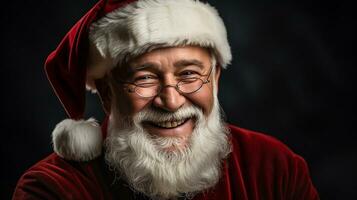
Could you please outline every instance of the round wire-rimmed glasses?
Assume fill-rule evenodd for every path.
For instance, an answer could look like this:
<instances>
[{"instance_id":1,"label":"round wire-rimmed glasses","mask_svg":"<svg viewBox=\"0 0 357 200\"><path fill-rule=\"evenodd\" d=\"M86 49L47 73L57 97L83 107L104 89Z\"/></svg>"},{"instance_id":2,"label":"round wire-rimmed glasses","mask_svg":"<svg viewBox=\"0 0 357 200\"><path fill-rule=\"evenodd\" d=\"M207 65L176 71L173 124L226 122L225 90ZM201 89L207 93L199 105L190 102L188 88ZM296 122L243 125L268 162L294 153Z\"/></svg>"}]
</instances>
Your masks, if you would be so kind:
<instances>
[{"instance_id":1,"label":"round wire-rimmed glasses","mask_svg":"<svg viewBox=\"0 0 357 200\"><path fill-rule=\"evenodd\" d=\"M160 94L163 88L168 87L173 87L181 94L191 94L196 92L201 89L203 85L208 83L211 81L209 80L212 70L213 67L211 67L209 72L207 75L203 75L202 74L200 78L186 78L181 80L174 85L167 85L161 86L163 85L158 82L154 83L146 83L138 84L134 82L132 82L118 81L119 84L128 84L133 86L131 87L127 86L126 88L128 92L132 93L134 92L139 96L145 98L151 98L156 96ZM207 77L207 79L202 81L202 77Z\"/></svg>"}]
</instances>

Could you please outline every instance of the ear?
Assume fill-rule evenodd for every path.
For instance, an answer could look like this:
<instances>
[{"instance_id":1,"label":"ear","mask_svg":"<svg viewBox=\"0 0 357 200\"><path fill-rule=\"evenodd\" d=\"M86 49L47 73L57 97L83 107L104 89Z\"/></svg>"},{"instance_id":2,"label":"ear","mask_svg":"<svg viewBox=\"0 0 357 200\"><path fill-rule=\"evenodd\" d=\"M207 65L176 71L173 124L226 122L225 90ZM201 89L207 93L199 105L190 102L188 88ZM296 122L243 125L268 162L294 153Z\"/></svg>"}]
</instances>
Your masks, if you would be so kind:
<instances>
[{"instance_id":1,"label":"ear","mask_svg":"<svg viewBox=\"0 0 357 200\"><path fill-rule=\"evenodd\" d=\"M215 68L215 75L214 73L215 82L217 90L218 92L219 86L219 82L222 68L218 63Z\"/></svg>"},{"instance_id":2,"label":"ear","mask_svg":"<svg viewBox=\"0 0 357 200\"><path fill-rule=\"evenodd\" d=\"M90 43L89 41L89 47L88 54L86 62L87 71L86 78L86 83L87 89L89 89L95 92L97 88L96 87L96 80L102 78L112 69L113 63L112 59L108 58L102 56L98 50L91 41Z\"/></svg>"},{"instance_id":3,"label":"ear","mask_svg":"<svg viewBox=\"0 0 357 200\"><path fill-rule=\"evenodd\" d=\"M109 80L108 75L105 75L103 78L95 80L95 84L97 91L98 94L104 110L107 115L110 113L111 104L112 96Z\"/></svg>"}]
</instances>

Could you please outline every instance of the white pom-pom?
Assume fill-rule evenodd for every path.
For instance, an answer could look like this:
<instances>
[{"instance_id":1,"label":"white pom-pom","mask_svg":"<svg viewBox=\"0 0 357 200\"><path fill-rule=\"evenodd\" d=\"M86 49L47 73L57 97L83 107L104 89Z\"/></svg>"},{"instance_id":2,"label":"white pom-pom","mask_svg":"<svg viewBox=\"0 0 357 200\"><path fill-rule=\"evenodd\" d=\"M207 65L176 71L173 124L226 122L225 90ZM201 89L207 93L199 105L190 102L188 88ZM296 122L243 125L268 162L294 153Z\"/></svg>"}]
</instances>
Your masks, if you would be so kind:
<instances>
[{"instance_id":1,"label":"white pom-pom","mask_svg":"<svg viewBox=\"0 0 357 200\"><path fill-rule=\"evenodd\" d=\"M97 122L92 118L85 120L78 120L66 119L61 122L57 124L52 134L53 147L55 152L61 157L69 160L82 161L88 161L93 159L97 157L101 154L102 148L102 137L101 128Z\"/></svg>"}]
</instances>

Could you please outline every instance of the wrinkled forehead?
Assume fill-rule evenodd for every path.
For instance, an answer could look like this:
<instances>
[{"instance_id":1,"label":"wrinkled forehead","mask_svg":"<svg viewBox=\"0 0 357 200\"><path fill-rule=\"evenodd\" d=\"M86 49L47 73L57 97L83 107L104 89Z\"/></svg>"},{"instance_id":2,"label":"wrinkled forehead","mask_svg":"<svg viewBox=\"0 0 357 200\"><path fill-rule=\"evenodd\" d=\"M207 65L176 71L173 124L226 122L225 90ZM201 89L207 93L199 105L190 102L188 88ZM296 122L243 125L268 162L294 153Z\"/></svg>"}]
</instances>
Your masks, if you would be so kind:
<instances>
[{"instance_id":1,"label":"wrinkled forehead","mask_svg":"<svg viewBox=\"0 0 357 200\"><path fill-rule=\"evenodd\" d=\"M194 65L200 68L204 71L210 67L212 63L212 58L214 55L210 49L202 47L196 46L183 46L181 47L165 47L157 48L145 53L127 60L126 62L118 63L117 67L113 69L113 74L121 76L131 72L148 68L162 69L163 68L178 68L190 65Z\"/></svg>"},{"instance_id":2,"label":"wrinkled forehead","mask_svg":"<svg viewBox=\"0 0 357 200\"><path fill-rule=\"evenodd\" d=\"M128 64L133 67L147 63L154 63L159 62L163 60L169 60L173 62L176 62L180 60L196 60L201 62L205 64L209 61L210 57L210 53L208 49L196 46L186 46L182 47L170 47L157 49L150 52L148 52L129 61Z\"/></svg>"}]
</instances>

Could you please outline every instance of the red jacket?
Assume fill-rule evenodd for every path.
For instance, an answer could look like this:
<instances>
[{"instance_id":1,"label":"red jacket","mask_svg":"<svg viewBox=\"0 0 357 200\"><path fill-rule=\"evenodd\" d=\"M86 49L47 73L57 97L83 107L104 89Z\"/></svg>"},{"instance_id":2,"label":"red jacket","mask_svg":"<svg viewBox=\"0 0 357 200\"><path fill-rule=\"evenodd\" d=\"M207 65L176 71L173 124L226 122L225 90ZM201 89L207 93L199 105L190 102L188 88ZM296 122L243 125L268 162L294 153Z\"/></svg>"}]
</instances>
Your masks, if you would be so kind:
<instances>
[{"instance_id":1,"label":"red jacket","mask_svg":"<svg viewBox=\"0 0 357 200\"><path fill-rule=\"evenodd\" d=\"M219 182L215 187L210 189L195 196L194 200L283 200L315 200L319 199L317 192L312 183L309 174L307 165L303 158L294 153L283 144L270 136L231 126L229 126L231 130L231 140L233 147L233 151L223 163L223 171L222 176ZM33 199L44 199L48 200L61 199L87 200L118 199L146 199L142 195L136 194L123 183L113 184L113 175L104 162L102 157L89 162L78 162L65 160L54 154L52 154L36 164L27 171L20 179L15 190L13 197L14 200Z\"/></svg>"}]
</instances>

